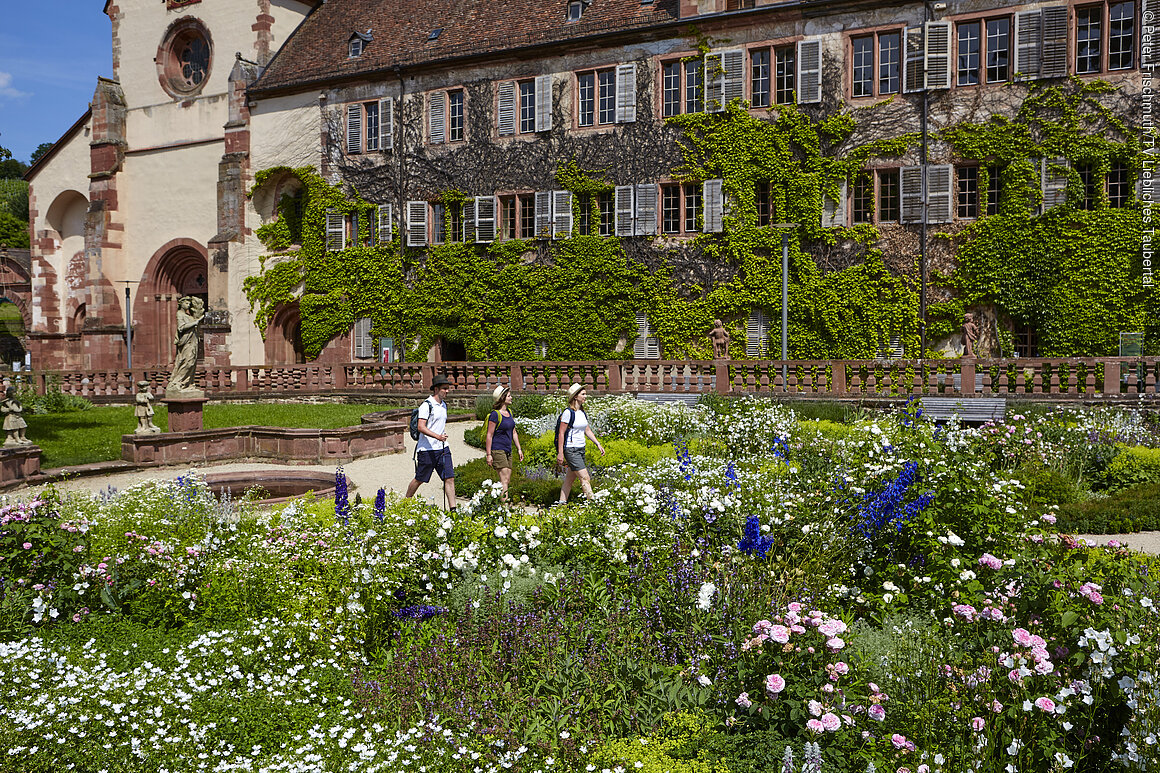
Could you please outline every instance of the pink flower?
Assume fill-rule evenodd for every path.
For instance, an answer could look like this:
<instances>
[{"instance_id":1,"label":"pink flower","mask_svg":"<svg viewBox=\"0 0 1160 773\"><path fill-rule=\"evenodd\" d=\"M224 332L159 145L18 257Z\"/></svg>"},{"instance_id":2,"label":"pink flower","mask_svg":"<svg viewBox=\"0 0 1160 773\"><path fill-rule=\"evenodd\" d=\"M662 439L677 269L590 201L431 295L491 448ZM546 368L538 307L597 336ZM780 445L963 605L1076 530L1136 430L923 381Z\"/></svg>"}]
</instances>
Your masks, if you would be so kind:
<instances>
[{"instance_id":1,"label":"pink flower","mask_svg":"<svg viewBox=\"0 0 1160 773\"><path fill-rule=\"evenodd\" d=\"M993 713L1000 713L1003 709L1003 705L997 700L993 700L991 707Z\"/></svg>"},{"instance_id":2,"label":"pink flower","mask_svg":"<svg viewBox=\"0 0 1160 773\"><path fill-rule=\"evenodd\" d=\"M780 644L784 644L788 642L790 637L790 631L785 626L779 625L772 625L769 634L770 639Z\"/></svg>"},{"instance_id":3,"label":"pink flower","mask_svg":"<svg viewBox=\"0 0 1160 773\"><path fill-rule=\"evenodd\" d=\"M808 709L810 714L816 717L820 716L823 712L823 707L821 703L815 700L810 700L808 703Z\"/></svg>"},{"instance_id":4,"label":"pink flower","mask_svg":"<svg viewBox=\"0 0 1160 773\"><path fill-rule=\"evenodd\" d=\"M841 719L835 714L827 711L821 718L822 726L829 732L836 732L841 726Z\"/></svg>"},{"instance_id":5,"label":"pink flower","mask_svg":"<svg viewBox=\"0 0 1160 773\"><path fill-rule=\"evenodd\" d=\"M1026 629L1020 628L1016 628L1013 632L1014 642L1023 647L1033 647L1031 634Z\"/></svg>"},{"instance_id":6,"label":"pink flower","mask_svg":"<svg viewBox=\"0 0 1160 773\"><path fill-rule=\"evenodd\" d=\"M1036 707L1047 713L1052 713L1055 709L1055 703L1049 698L1045 696L1039 698L1034 702Z\"/></svg>"},{"instance_id":7,"label":"pink flower","mask_svg":"<svg viewBox=\"0 0 1160 773\"><path fill-rule=\"evenodd\" d=\"M28 542L24 542L26 543L23 543L23 549L28 550L32 548L32 543Z\"/></svg>"},{"instance_id":8,"label":"pink flower","mask_svg":"<svg viewBox=\"0 0 1160 773\"><path fill-rule=\"evenodd\" d=\"M952 611L955 616L960 617L969 622L971 622L976 618L977 612L973 606L966 604L957 604L953 606Z\"/></svg>"},{"instance_id":9,"label":"pink flower","mask_svg":"<svg viewBox=\"0 0 1160 773\"><path fill-rule=\"evenodd\" d=\"M1102 595L1099 592L1093 591L1089 597L1088 597L1091 602L1096 605L1102 605L1103 601Z\"/></svg>"},{"instance_id":10,"label":"pink flower","mask_svg":"<svg viewBox=\"0 0 1160 773\"><path fill-rule=\"evenodd\" d=\"M872 719L880 722L884 720L886 715L885 709L881 705L875 704L868 708L868 716Z\"/></svg>"},{"instance_id":11,"label":"pink flower","mask_svg":"<svg viewBox=\"0 0 1160 773\"><path fill-rule=\"evenodd\" d=\"M846 675L849 671L849 666L844 662L840 661L834 664L834 669L838 674L842 675Z\"/></svg>"},{"instance_id":12,"label":"pink flower","mask_svg":"<svg viewBox=\"0 0 1160 773\"><path fill-rule=\"evenodd\" d=\"M838 637L834 637L827 640L826 645L827 649L833 652L839 651L845 647L845 643L844 640Z\"/></svg>"},{"instance_id":13,"label":"pink flower","mask_svg":"<svg viewBox=\"0 0 1160 773\"><path fill-rule=\"evenodd\" d=\"M999 570L1002 566L1002 561L996 557L988 553L984 553L982 557L978 560L978 565L988 567L994 570Z\"/></svg>"},{"instance_id":14,"label":"pink flower","mask_svg":"<svg viewBox=\"0 0 1160 773\"><path fill-rule=\"evenodd\" d=\"M911 742L908 741L904 735L897 734L893 734L891 738L891 743L895 748L900 749L913 750L914 746Z\"/></svg>"},{"instance_id":15,"label":"pink flower","mask_svg":"<svg viewBox=\"0 0 1160 773\"><path fill-rule=\"evenodd\" d=\"M749 708L752 704L748 696L748 692L743 692L735 699L735 703L742 708Z\"/></svg>"},{"instance_id":16,"label":"pink flower","mask_svg":"<svg viewBox=\"0 0 1160 773\"><path fill-rule=\"evenodd\" d=\"M786 683L783 677L778 674L771 674L766 677L765 684L766 691L772 695L775 695L781 692L785 689Z\"/></svg>"},{"instance_id":17,"label":"pink flower","mask_svg":"<svg viewBox=\"0 0 1160 773\"><path fill-rule=\"evenodd\" d=\"M753 632L756 636L762 634L767 635L772 627L772 623L767 620L760 620L753 626Z\"/></svg>"},{"instance_id":18,"label":"pink flower","mask_svg":"<svg viewBox=\"0 0 1160 773\"><path fill-rule=\"evenodd\" d=\"M848 627L843 621L831 619L824 622L818 628L819 632L829 638L835 637L840 634L845 632Z\"/></svg>"},{"instance_id":19,"label":"pink flower","mask_svg":"<svg viewBox=\"0 0 1160 773\"><path fill-rule=\"evenodd\" d=\"M971 723L972 729L976 732L980 732L984 729L985 723L984 718L976 716L971 719Z\"/></svg>"},{"instance_id":20,"label":"pink flower","mask_svg":"<svg viewBox=\"0 0 1160 773\"><path fill-rule=\"evenodd\" d=\"M816 734L821 734L825 729L824 725L817 719L811 719L806 722L807 729Z\"/></svg>"},{"instance_id":21,"label":"pink flower","mask_svg":"<svg viewBox=\"0 0 1160 773\"><path fill-rule=\"evenodd\" d=\"M1049 514L1044 515L1039 519L1048 524L1052 524L1056 523L1057 519L1055 515Z\"/></svg>"}]
</instances>

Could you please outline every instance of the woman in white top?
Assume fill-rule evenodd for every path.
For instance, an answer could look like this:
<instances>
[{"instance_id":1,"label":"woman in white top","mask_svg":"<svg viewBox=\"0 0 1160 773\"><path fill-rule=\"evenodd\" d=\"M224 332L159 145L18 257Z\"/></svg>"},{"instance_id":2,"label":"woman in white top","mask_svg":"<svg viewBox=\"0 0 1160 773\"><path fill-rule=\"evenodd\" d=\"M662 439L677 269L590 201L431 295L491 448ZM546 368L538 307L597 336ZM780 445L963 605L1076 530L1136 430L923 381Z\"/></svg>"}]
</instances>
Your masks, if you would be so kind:
<instances>
[{"instance_id":1,"label":"woman in white top","mask_svg":"<svg viewBox=\"0 0 1160 773\"><path fill-rule=\"evenodd\" d=\"M586 390L579 384L572 384L568 390L568 408L562 412L557 430L557 465L566 465L567 471L561 489L559 503L566 502L575 481L579 477L586 498L593 499L593 492L590 476L585 463L585 452L586 438L591 438L604 456L605 450L593 432L583 407L587 398Z\"/></svg>"}]
</instances>

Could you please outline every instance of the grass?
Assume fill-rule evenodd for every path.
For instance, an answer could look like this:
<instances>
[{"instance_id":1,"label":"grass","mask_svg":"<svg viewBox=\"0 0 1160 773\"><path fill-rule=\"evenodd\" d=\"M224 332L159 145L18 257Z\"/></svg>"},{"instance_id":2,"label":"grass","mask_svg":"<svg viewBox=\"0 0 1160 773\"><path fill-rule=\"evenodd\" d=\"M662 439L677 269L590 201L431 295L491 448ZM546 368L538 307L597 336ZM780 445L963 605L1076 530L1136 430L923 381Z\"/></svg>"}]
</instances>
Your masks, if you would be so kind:
<instances>
[{"instance_id":1,"label":"grass","mask_svg":"<svg viewBox=\"0 0 1160 773\"><path fill-rule=\"evenodd\" d=\"M42 448L41 466L46 469L121 459L121 435L132 432L136 425L133 406L96 406L88 411L56 414L26 415L28 437ZM204 408L204 425L207 430L247 425L275 426L290 428L334 428L359 424L362 414L399 407L394 405L321 403L317 404L261 403L233 404L210 404ZM165 432L168 428L166 406L156 406L155 424Z\"/></svg>"}]
</instances>

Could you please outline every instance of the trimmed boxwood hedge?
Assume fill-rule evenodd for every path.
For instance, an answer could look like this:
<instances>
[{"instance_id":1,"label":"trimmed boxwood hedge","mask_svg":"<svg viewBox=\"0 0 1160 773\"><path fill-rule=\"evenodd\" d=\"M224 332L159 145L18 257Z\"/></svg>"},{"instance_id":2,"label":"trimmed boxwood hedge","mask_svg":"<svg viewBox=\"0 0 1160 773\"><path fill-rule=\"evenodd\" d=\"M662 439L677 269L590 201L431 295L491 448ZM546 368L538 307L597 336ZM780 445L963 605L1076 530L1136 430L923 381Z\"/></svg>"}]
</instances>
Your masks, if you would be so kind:
<instances>
[{"instance_id":1,"label":"trimmed boxwood hedge","mask_svg":"<svg viewBox=\"0 0 1160 773\"><path fill-rule=\"evenodd\" d=\"M1105 499L1096 499L1063 505L1058 512L1057 529L1062 532L1096 534L1127 533L1160 529L1160 484L1148 483L1119 492Z\"/></svg>"}]
</instances>

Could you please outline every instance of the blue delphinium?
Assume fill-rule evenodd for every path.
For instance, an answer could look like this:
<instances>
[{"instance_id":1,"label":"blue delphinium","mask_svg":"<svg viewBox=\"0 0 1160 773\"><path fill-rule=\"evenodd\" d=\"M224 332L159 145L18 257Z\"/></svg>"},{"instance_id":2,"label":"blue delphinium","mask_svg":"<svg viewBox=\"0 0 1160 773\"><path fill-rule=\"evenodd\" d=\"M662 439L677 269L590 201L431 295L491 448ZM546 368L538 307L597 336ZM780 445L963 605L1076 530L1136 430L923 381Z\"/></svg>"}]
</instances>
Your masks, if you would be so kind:
<instances>
[{"instance_id":1,"label":"blue delphinium","mask_svg":"<svg viewBox=\"0 0 1160 773\"><path fill-rule=\"evenodd\" d=\"M732 459L727 464L725 472L726 484L726 488L733 487L740 493L741 488L741 484L739 480Z\"/></svg>"},{"instance_id":2,"label":"blue delphinium","mask_svg":"<svg viewBox=\"0 0 1160 773\"><path fill-rule=\"evenodd\" d=\"M385 488L379 488L374 504L374 517L378 522L382 522L385 517Z\"/></svg>"},{"instance_id":3,"label":"blue delphinium","mask_svg":"<svg viewBox=\"0 0 1160 773\"><path fill-rule=\"evenodd\" d=\"M348 492L348 481L341 466L336 470L335 481L335 513L336 519L342 522L344 526L349 525L350 508Z\"/></svg>"},{"instance_id":4,"label":"blue delphinium","mask_svg":"<svg viewBox=\"0 0 1160 773\"><path fill-rule=\"evenodd\" d=\"M909 490L919 479L917 462L908 460L895 478L879 489L867 492L862 495L855 521L855 528L868 540L872 542L882 533L891 531L898 532L933 501L933 495L928 491L909 503L903 502Z\"/></svg>"},{"instance_id":5,"label":"blue delphinium","mask_svg":"<svg viewBox=\"0 0 1160 773\"><path fill-rule=\"evenodd\" d=\"M916 396L912 395L907 400L900 412L900 421L903 427L916 427L919 425L923 412L921 404L913 405L920 399Z\"/></svg>"},{"instance_id":6,"label":"blue delphinium","mask_svg":"<svg viewBox=\"0 0 1160 773\"><path fill-rule=\"evenodd\" d=\"M679 464L678 463L679 470L686 482L691 481L696 470L686 443L682 440L675 440L674 446Z\"/></svg>"},{"instance_id":7,"label":"blue delphinium","mask_svg":"<svg viewBox=\"0 0 1160 773\"><path fill-rule=\"evenodd\" d=\"M444 608L426 605L413 605L392 612L393 616L399 619L423 620L440 615L445 614L448 610Z\"/></svg>"},{"instance_id":8,"label":"blue delphinium","mask_svg":"<svg viewBox=\"0 0 1160 773\"><path fill-rule=\"evenodd\" d=\"M784 461L788 461L789 446L786 440L780 437L774 436L771 451L774 457Z\"/></svg>"},{"instance_id":9,"label":"blue delphinium","mask_svg":"<svg viewBox=\"0 0 1160 773\"><path fill-rule=\"evenodd\" d=\"M740 551L748 555L754 555L763 559L767 557L768 552L772 546L774 539L772 535L762 535L758 516L750 515L747 519L743 537L737 546Z\"/></svg>"}]
</instances>

